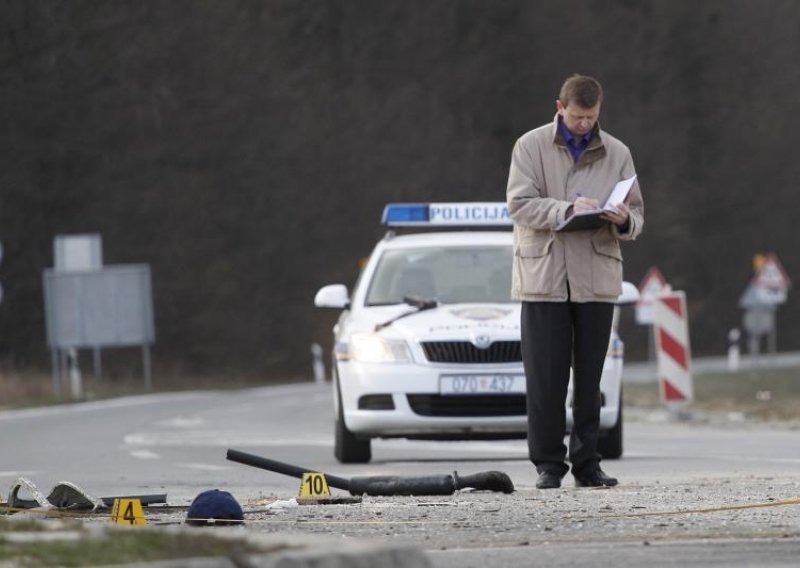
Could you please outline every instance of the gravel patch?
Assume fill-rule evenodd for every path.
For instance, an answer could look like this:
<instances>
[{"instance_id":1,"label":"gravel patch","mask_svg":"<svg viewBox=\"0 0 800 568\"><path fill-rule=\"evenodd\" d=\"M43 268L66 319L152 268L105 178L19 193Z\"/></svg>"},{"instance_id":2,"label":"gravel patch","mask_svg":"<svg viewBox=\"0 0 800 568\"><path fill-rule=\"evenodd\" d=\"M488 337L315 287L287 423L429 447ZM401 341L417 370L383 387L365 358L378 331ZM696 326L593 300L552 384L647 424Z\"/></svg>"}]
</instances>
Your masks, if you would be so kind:
<instances>
[{"instance_id":1,"label":"gravel patch","mask_svg":"<svg viewBox=\"0 0 800 568\"><path fill-rule=\"evenodd\" d=\"M268 534L279 534L312 538L323 535L349 539L378 539L432 549L521 546L557 542L651 542L716 538L800 538L800 480L787 477L750 476L742 479L686 479L679 482L624 483L614 488L576 489L568 485L572 478L565 478L565 486L555 490L538 490L532 486L520 486L514 494L463 491L449 497L364 497L360 503L336 505L302 505L271 508L262 500L255 507L245 504L246 523L240 530ZM186 513L172 512L149 514L154 524L181 523Z\"/></svg>"}]
</instances>

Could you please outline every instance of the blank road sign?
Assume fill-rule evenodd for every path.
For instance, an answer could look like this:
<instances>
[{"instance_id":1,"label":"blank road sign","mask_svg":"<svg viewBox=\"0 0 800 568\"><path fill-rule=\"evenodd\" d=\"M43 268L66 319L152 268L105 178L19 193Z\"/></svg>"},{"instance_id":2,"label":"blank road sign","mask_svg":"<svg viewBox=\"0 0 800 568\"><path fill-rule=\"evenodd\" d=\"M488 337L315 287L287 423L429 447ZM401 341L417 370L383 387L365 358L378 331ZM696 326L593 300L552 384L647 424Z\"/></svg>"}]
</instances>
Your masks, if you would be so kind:
<instances>
[{"instance_id":1,"label":"blank road sign","mask_svg":"<svg viewBox=\"0 0 800 568\"><path fill-rule=\"evenodd\" d=\"M151 344L155 341L150 270L148 265L108 265L100 270L62 272L54 270L45 270L44 277L48 345L55 348L118 347Z\"/></svg>"}]
</instances>

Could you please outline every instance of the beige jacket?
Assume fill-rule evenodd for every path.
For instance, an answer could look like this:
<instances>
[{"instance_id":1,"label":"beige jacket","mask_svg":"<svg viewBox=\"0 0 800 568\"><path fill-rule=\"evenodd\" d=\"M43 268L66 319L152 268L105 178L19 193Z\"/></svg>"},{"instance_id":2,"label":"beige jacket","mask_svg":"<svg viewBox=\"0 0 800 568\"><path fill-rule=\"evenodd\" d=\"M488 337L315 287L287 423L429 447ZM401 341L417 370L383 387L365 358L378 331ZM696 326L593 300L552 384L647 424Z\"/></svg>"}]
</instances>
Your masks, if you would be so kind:
<instances>
[{"instance_id":1,"label":"beige jacket","mask_svg":"<svg viewBox=\"0 0 800 568\"><path fill-rule=\"evenodd\" d=\"M579 193L603 203L616 183L636 174L629 149L620 141L596 126L594 135L578 162L574 162L559 128L557 115L554 122L528 132L517 141L513 151L507 190L507 201L514 228L514 257L512 277L512 299L526 301L566 301L568 297L575 302L614 302L621 292L622 274L622 257L618 241L635 239L643 229L643 201L638 182L634 183L628 202L631 212L628 230L623 234L611 222L599 229L555 233L554 228L565 219L566 212Z\"/></svg>"}]
</instances>

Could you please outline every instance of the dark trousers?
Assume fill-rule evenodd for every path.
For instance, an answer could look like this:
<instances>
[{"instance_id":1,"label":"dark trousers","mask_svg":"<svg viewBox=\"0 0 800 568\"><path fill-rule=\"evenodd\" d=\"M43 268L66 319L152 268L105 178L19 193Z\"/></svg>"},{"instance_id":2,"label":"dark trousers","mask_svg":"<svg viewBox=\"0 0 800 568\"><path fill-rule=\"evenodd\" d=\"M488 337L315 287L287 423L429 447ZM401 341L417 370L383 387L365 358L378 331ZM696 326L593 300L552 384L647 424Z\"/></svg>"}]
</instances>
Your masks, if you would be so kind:
<instances>
[{"instance_id":1,"label":"dark trousers","mask_svg":"<svg viewBox=\"0 0 800 568\"><path fill-rule=\"evenodd\" d=\"M597 451L600 409L600 393L599 386L609 342L614 304L597 302L584 303L562 302L522 302L521 323L522 355L527 385L528 436L529 455L538 472L549 471L562 476L569 470L565 462L567 451L564 441L566 430L565 406L571 365L573 369L573 426L570 437L569 454L573 474L581 475L598 467L600 457Z\"/></svg>"}]
</instances>

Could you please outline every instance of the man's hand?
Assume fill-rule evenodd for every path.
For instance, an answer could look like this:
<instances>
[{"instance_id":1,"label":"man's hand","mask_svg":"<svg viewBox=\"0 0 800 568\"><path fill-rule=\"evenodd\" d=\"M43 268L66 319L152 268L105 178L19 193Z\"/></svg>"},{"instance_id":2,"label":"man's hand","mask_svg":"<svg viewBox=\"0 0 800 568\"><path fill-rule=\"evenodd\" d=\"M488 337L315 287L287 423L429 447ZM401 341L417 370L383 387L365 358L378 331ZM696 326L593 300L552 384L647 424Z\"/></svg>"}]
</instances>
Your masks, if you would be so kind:
<instances>
[{"instance_id":1,"label":"man's hand","mask_svg":"<svg viewBox=\"0 0 800 568\"><path fill-rule=\"evenodd\" d=\"M625 203L620 203L615 206L617 211L613 212L606 211L600 217L611 222L620 227L625 227L628 223L630 215L630 210Z\"/></svg>"},{"instance_id":2,"label":"man's hand","mask_svg":"<svg viewBox=\"0 0 800 568\"><path fill-rule=\"evenodd\" d=\"M573 206L574 212L577 213L584 211L593 210L599 208L599 204L598 200L581 196L578 196L575 200Z\"/></svg>"}]
</instances>

